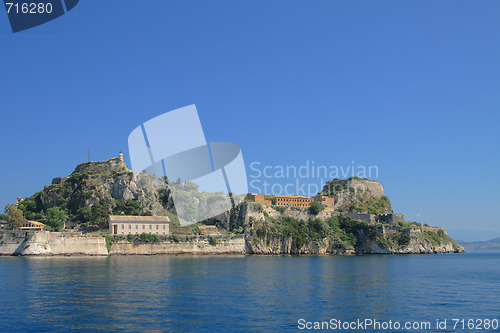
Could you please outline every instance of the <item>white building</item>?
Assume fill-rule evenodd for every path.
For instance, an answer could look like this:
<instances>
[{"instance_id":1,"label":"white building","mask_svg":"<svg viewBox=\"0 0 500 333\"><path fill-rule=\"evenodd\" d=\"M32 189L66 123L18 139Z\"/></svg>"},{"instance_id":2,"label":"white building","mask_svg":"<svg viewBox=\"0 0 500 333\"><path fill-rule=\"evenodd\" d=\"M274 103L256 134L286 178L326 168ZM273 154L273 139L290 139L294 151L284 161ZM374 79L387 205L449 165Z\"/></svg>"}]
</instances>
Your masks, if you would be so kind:
<instances>
[{"instance_id":1,"label":"white building","mask_svg":"<svg viewBox=\"0 0 500 333\"><path fill-rule=\"evenodd\" d=\"M139 216L117 215L111 215L109 218L109 232L113 235L119 235L138 234L145 233L161 235L169 235L169 218L165 216Z\"/></svg>"}]
</instances>

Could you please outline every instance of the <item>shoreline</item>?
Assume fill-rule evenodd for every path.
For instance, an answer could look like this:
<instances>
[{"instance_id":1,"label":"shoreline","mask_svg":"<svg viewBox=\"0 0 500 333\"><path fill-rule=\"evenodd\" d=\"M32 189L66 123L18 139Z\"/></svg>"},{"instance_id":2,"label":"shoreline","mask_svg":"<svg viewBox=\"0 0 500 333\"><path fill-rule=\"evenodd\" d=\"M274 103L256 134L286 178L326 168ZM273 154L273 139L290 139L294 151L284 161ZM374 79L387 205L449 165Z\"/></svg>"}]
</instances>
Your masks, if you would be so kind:
<instances>
[{"instance_id":1,"label":"shoreline","mask_svg":"<svg viewBox=\"0 0 500 333\"><path fill-rule=\"evenodd\" d=\"M131 257L135 256L139 257L165 256L175 257L179 256L192 257L220 256L235 257L245 257L249 256L262 257L274 257L278 256L295 257L352 257L359 256L357 257L368 256L415 256L438 255L452 255L456 254L458 255L471 253L466 251L467 252L449 252L427 253L375 253L333 254L272 254L268 253L264 254L246 253L198 253L169 253L147 254L10 254L0 254L0 257L56 257L60 258L67 257ZM485 253L489 251L481 251ZM474 252L481 252L479 251L471 251Z\"/></svg>"},{"instance_id":2,"label":"shoreline","mask_svg":"<svg viewBox=\"0 0 500 333\"><path fill-rule=\"evenodd\" d=\"M104 234L87 234L71 232L28 231L10 230L8 231L0 231L0 256L121 256L138 255L142 256L159 255L177 256L182 255L196 256L215 255L239 255L278 256L351 256L376 255L402 255L463 253L463 248L446 244L442 246L423 246L419 244L403 249L398 249L375 247L368 249L357 250L346 248L336 248L320 242L314 243L308 248L302 248L298 254L288 246L284 245L261 246L262 242L243 235L194 235L190 240L182 241L165 240L156 242L145 243L141 242L130 242L125 239L110 239Z\"/></svg>"}]
</instances>

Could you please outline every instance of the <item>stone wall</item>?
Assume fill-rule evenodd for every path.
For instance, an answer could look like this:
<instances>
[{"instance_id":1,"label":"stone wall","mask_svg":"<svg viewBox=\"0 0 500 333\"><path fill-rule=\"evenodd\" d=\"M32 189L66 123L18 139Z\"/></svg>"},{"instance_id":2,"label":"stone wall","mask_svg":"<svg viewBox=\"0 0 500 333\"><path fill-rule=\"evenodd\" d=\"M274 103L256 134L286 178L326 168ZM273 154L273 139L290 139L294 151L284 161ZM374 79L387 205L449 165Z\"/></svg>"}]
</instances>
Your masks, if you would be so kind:
<instances>
[{"instance_id":1,"label":"stone wall","mask_svg":"<svg viewBox=\"0 0 500 333\"><path fill-rule=\"evenodd\" d=\"M423 225L422 228L423 231L430 231L436 233L436 234L441 230L443 231L446 236L447 234L446 229L444 228L429 226Z\"/></svg>"},{"instance_id":2,"label":"stone wall","mask_svg":"<svg viewBox=\"0 0 500 333\"><path fill-rule=\"evenodd\" d=\"M375 223L377 215L373 214L363 213L354 213L342 212L337 215L342 216L346 216L351 218L355 220L359 220L366 221L370 223Z\"/></svg>"},{"instance_id":3,"label":"stone wall","mask_svg":"<svg viewBox=\"0 0 500 333\"><path fill-rule=\"evenodd\" d=\"M404 221L404 214L395 213L392 213L388 214L382 214L378 215L378 221L384 223L393 224L397 224Z\"/></svg>"},{"instance_id":4,"label":"stone wall","mask_svg":"<svg viewBox=\"0 0 500 333\"><path fill-rule=\"evenodd\" d=\"M246 254L246 248L244 236L212 236L218 243L215 245L211 245L206 236L201 236L188 242L184 241L175 242L173 241L142 244L144 243L132 243L125 240L122 240L112 244L109 253L111 255L133 255L186 254L201 255L224 254Z\"/></svg>"},{"instance_id":5,"label":"stone wall","mask_svg":"<svg viewBox=\"0 0 500 333\"><path fill-rule=\"evenodd\" d=\"M105 238L101 236L88 235L84 235L80 233L37 231L27 231L14 230L10 231L4 231L0 232L0 255L107 255L108 253L106 246Z\"/></svg>"},{"instance_id":6,"label":"stone wall","mask_svg":"<svg viewBox=\"0 0 500 333\"><path fill-rule=\"evenodd\" d=\"M136 244L123 240L112 244L109 253L106 247L106 240L104 236L96 235L84 235L80 233L67 232L27 231L0 231L0 255L95 255L121 254L130 255L175 254L246 254L245 240L243 235L226 235L210 236L216 239L216 245L210 245L208 236L195 236L188 241L181 241L177 242L171 241L146 244Z\"/></svg>"}]
</instances>

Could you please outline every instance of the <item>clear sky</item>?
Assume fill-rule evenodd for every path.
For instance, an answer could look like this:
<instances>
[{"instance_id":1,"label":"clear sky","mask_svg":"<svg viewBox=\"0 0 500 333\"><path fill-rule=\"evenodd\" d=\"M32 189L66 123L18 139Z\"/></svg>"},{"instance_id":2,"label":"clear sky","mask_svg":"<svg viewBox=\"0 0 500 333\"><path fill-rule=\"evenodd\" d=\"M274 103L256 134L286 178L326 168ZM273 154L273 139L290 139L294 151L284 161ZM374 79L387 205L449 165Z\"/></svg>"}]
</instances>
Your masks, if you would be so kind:
<instances>
[{"instance_id":1,"label":"clear sky","mask_svg":"<svg viewBox=\"0 0 500 333\"><path fill-rule=\"evenodd\" d=\"M0 130L0 205L4 205L42 189L53 177L71 174L76 165L87 160L87 150L90 145L92 160L105 160L123 151L128 160L127 137L141 123L167 111L195 103L208 141L229 141L241 145L250 180L265 181L249 166L301 166L308 162L328 166L377 166L378 175L372 179L381 181L395 211L404 213L407 219L444 227L459 240L489 239L500 235L499 147L500 139L500 1L409 1L225 0L176 1L84 0L66 15L39 27L15 34L11 33L4 9L0 9L0 45L2 65L0 84L0 105L2 126ZM266 181L283 185L296 180L272 177ZM319 182L311 177L300 181Z\"/></svg>"}]
</instances>

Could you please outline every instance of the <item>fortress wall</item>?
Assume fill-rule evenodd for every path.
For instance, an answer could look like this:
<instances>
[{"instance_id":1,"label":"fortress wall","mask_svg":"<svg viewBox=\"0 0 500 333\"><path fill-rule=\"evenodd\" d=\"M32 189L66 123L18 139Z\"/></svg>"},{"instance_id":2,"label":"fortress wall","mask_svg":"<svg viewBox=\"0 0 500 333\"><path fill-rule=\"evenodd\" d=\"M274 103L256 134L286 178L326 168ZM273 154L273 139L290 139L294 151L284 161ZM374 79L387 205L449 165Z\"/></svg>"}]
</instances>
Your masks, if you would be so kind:
<instances>
[{"instance_id":1,"label":"fortress wall","mask_svg":"<svg viewBox=\"0 0 500 333\"><path fill-rule=\"evenodd\" d=\"M338 215L342 216L346 216L356 220L361 220L366 221L370 223L375 223L376 221L376 215L372 214L364 213L354 213L342 212Z\"/></svg>"},{"instance_id":2,"label":"fortress wall","mask_svg":"<svg viewBox=\"0 0 500 333\"><path fill-rule=\"evenodd\" d=\"M70 233L39 231L27 231L13 230L0 233L0 255L108 255L105 238L101 236L85 235L78 233Z\"/></svg>"},{"instance_id":3,"label":"fortress wall","mask_svg":"<svg viewBox=\"0 0 500 333\"><path fill-rule=\"evenodd\" d=\"M392 214L382 214L378 215L378 218L380 222L384 222L390 224L397 224L404 221L404 214L394 213L390 213Z\"/></svg>"},{"instance_id":4,"label":"fortress wall","mask_svg":"<svg viewBox=\"0 0 500 333\"><path fill-rule=\"evenodd\" d=\"M423 231L429 231L437 233L439 230L443 230L443 232L447 235L446 229L438 227L428 226L423 225L422 228Z\"/></svg>"},{"instance_id":5,"label":"fortress wall","mask_svg":"<svg viewBox=\"0 0 500 333\"><path fill-rule=\"evenodd\" d=\"M38 231L25 231L13 230L0 232L0 255L19 255L23 256L32 255L108 255L105 237L98 235L85 235L78 233L73 233ZM145 244L134 244L124 240L116 243L112 244L109 254L141 255L162 254L242 254L246 253L245 241L243 235L239 236L213 236L217 241L216 245L209 244L208 237L202 236L188 242L182 241L177 243L173 242L164 242Z\"/></svg>"},{"instance_id":6,"label":"fortress wall","mask_svg":"<svg viewBox=\"0 0 500 333\"><path fill-rule=\"evenodd\" d=\"M109 254L112 255L147 255L168 254L172 255L179 254L208 255L213 254L245 254L246 252L245 240L243 236L230 237L224 236L213 236L217 241L217 245L211 245L209 242L207 237L201 237L196 240L187 242L185 241L181 241L177 243L173 242L163 242L143 244L136 244L125 241L121 241L112 244Z\"/></svg>"},{"instance_id":7,"label":"fortress wall","mask_svg":"<svg viewBox=\"0 0 500 333\"><path fill-rule=\"evenodd\" d=\"M0 231L0 255L11 255L18 254L25 246L21 246L25 240L29 232L19 231L12 231Z\"/></svg>"}]
</instances>

